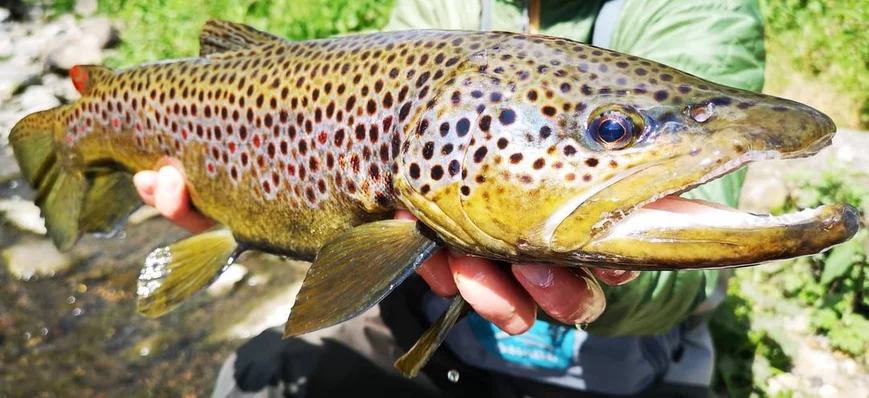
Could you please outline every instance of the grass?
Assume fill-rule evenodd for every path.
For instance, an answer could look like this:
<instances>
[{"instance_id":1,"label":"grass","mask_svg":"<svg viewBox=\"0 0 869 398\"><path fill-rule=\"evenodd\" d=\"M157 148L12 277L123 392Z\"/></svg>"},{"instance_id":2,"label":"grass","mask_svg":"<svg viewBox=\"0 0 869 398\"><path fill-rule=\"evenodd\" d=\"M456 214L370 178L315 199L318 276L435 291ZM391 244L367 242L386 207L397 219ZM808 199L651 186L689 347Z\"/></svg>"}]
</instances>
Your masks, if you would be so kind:
<instances>
[{"instance_id":1,"label":"grass","mask_svg":"<svg viewBox=\"0 0 869 398\"><path fill-rule=\"evenodd\" d=\"M767 389L770 378L790 370L794 349L782 348L805 343L807 336L823 336L837 356L851 358L869 365L869 284L865 283L869 267L869 231L864 225L854 238L823 253L788 261L736 270L729 284L728 296L711 318L710 326L718 355L715 377L716 390L727 396L779 396ZM774 214L788 213L803 208L813 208L823 204L848 203L865 211L869 206L869 190L865 183L869 177L866 173L844 170L836 170L823 173L797 172L790 176L791 192L780 208L772 210ZM809 320L803 332L781 333L782 320L795 319L800 315Z\"/></svg>"},{"instance_id":2,"label":"grass","mask_svg":"<svg viewBox=\"0 0 869 398\"><path fill-rule=\"evenodd\" d=\"M831 115L840 127L869 129L869 2L862 0L760 0L766 22L768 54L767 92L783 95L814 106Z\"/></svg>"},{"instance_id":3,"label":"grass","mask_svg":"<svg viewBox=\"0 0 869 398\"><path fill-rule=\"evenodd\" d=\"M395 0L189 0L104 0L99 3L98 13L105 15L122 24L123 41L117 50L107 59L106 64L113 67L125 67L157 60L196 56L198 52L198 35L201 27L208 18L224 19L245 23L273 34L293 40L299 40L338 35L379 28L387 22ZM48 5L50 15L57 15L72 11L75 2L71 0L59 0Z\"/></svg>"}]
</instances>

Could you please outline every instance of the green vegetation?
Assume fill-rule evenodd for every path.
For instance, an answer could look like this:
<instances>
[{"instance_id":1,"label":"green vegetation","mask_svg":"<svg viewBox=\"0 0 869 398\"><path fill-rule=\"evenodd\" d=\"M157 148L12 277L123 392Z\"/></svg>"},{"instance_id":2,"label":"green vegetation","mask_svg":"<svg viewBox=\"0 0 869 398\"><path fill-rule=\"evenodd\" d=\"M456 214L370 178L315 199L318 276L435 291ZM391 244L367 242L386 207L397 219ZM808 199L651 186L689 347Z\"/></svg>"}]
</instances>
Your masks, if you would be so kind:
<instances>
[{"instance_id":1,"label":"green vegetation","mask_svg":"<svg viewBox=\"0 0 869 398\"><path fill-rule=\"evenodd\" d=\"M867 250L869 246L869 230L864 226L853 239L824 253L806 258L810 272L788 272L783 280L785 297L795 299L801 304L812 308L811 323L817 333L827 335L833 347L850 355L858 356L866 353L869 341L869 285L866 281L869 265ZM867 175L829 172L814 182L809 175L797 176L798 190L783 206L782 212L832 203L849 203L864 210L869 204L869 187L855 182L867 179Z\"/></svg>"},{"instance_id":2,"label":"green vegetation","mask_svg":"<svg viewBox=\"0 0 869 398\"><path fill-rule=\"evenodd\" d=\"M792 333L784 334L781 328L782 320L804 316L809 320L802 334L824 336L835 351L865 363L869 344L869 284L866 279L869 268L869 230L864 225L853 239L818 255L768 265L737 270L729 285L728 297L711 318L710 326L718 354L715 379L717 390L728 396L768 396L768 378L790 370L796 345L805 344ZM865 210L869 204L869 174L836 170L819 175L810 171L795 174L790 178L794 189L780 209L773 212L778 214L833 203L849 203Z\"/></svg>"},{"instance_id":3,"label":"green vegetation","mask_svg":"<svg viewBox=\"0 0 869 398\"><path fill-rule=\"evenodd\" d=\"M224 19L245 23L279 36L295 40L317 38L375 29L385 25L395 0L214 0L115 0L99 2L99 13L108 16L122 24L123 40L117 51L105 62L112 67L124 67L164 59L196 56L198 52L198 33L203 23L209 18ZM71 11L74 6L74 0L61 0L51 3L48 14L56 15Z\"/></svg>"},{"instance_id":4,"label":"green vegetation","mask_svg":"<svg viewBox=\"0 0 869 398\"><path fill-rule=\"evenodd\" d=\"M786 90L786 84L801 85L792 81L790 74L774 73L768 74L773 90L787 92L831 114L838 124L850 127L869 128L869 2L862 0L760 0L766 24L771 70L797 72L817 82L811 90L797 89ZM813 91L830 91L830 88L849 99L845 104L838 101L836 95ZM812 97L830 98L813 103ZM851 109L834 109L843 106Z\"/></svg>"}]
</instances>

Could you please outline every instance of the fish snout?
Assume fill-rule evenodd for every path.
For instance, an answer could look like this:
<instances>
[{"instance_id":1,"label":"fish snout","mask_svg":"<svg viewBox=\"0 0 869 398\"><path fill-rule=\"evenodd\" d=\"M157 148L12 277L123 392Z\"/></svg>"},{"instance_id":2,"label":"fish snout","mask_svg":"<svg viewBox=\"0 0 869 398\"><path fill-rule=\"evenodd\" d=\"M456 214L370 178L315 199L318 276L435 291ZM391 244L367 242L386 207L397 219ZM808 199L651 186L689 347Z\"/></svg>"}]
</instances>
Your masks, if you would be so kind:
<instances>
[{"instance_id":1,"label":"fish snout","mask_svg":"<svg viewBox=\"0 0 869 398\"><path fill-rule=\"evenodd\" d=\"M718 130L728 131L740 141L745 142L748 148L754 151L775 151L783 158L794 158L811 156L829 145L837 129L833 120L821 111L810 106L785 99L769 96L761 96L761 100L746 100L712 111L721 114L720 126Z\"/></svg>"}]
</instances>

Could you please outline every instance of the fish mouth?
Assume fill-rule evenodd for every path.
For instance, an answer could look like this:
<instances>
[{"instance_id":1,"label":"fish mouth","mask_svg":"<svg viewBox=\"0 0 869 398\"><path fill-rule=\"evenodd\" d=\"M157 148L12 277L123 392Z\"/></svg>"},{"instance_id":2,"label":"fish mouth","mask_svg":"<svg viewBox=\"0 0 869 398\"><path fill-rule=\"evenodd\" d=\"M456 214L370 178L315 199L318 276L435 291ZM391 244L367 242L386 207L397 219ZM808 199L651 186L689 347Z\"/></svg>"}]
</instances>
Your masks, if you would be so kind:
<instances>
[{"instance_id":1,"label":"fish mouth","mask_svg":"<svg viewBox=\"0 0 869 398\"><path fill-rule=\"evenodd\" d=\"M830 204L782 215L758 214L741 211L730 206L698 199L685 198L680 195L738 170L754 162L768 160L811 156L827 145L831 136L822 138L801 150L784 153L774 150L759 150L745 152L702 174L693 181L661 191L640 202L614 211L615 216L604 218L591 228L590 238L571 252L576 260L595 267L641 270L667 270L712 269L745 266L776 260L815 254L848 240L856 234L860 223L859 213L854 207L846 204ZM641 170L598 193L601 196L614 189L618 192L618 185L645 173L654 173L654 168L665 168L681 160L676 159ZM565 232L563 222L555 232L554 239Z\"/></svg>"}]
</instances>

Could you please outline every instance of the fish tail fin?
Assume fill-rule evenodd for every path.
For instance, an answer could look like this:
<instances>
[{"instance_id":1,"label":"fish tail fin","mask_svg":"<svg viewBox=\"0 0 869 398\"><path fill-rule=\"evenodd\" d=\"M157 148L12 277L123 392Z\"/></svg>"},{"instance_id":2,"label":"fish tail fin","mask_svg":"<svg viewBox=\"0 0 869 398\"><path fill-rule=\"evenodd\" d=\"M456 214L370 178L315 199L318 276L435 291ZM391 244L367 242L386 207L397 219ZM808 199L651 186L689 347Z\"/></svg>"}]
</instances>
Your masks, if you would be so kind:
<instances>
[{"instance_id":1,"label":"fish tail fin","mask_svg":"<svg viewBox=\"0 0 869 398\"><path fill-rule=\"evenodd\" d=\"M67 250L72 247L83 233L109 233L117 230L127 215L142 204L128 172L117 170L86 170L76 147L66 142L65 121L74 105L63 105L51 109L34 113L25 117L12 128L9 138L14 153L23 175L35 192L34 202L40 209L49 236L60 250Z\"/></svg>"},{"instance_id":2,"label":"fish tail fin","mask_svg":"<svg viewBox=\"0 0 869 398\"><path fill-rule=\"evenodd\" d=\"M87 187L87 181L82 170L71 166L71 148L64 143L58 142L62 122L71 106L64 105L26 116L11 129L9 139L18 163L25 178L36 193L34 201L41 210L48 234L60 250L67 250L75 243L80 235L78 221Z\"/></svg>"}]
</instances>

